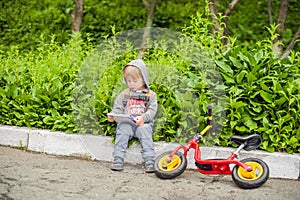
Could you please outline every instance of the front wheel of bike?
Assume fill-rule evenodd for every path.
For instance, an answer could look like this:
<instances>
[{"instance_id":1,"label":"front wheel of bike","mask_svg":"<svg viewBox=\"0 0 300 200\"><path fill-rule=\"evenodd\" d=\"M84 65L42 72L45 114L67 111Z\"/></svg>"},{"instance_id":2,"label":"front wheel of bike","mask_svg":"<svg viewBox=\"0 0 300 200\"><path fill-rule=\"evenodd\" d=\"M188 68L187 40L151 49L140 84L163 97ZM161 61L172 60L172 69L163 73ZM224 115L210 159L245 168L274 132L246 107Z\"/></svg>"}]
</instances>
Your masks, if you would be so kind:
<instances>
[{"instance_id":1,"label":"front wheel of bike","mask_svg":"<svg viewBox=\"0 0 300 200\"><path fill-rule=\"evenodd\" d=\"M257 188L261 186L268 180L269 176L269 168L267 164L263 161L259 159L255 158L247 158L240 161L252 167L252 171L248 171L242 167L241 167L237 165L233 168L232 173L232 177L234 182L241 188L248 189L252 189Z\"/></svg>"},{"instance_id":2,"label":"front wheel of bike","mask_svg":"<svg viewBox=\"0 0 300 200\"><path fill-rule=\"evenodd\" d=\"M170 150L169 152L165 152L159 155L155 160L154 167L154 171L157 177L164 179L171 179L176 177L183 173L187 167L187 160L185 156L180 152L177 152L173 157L171 161L169 162L166 161L169 156L171 152Z\"/></svg>"}]
</instances>

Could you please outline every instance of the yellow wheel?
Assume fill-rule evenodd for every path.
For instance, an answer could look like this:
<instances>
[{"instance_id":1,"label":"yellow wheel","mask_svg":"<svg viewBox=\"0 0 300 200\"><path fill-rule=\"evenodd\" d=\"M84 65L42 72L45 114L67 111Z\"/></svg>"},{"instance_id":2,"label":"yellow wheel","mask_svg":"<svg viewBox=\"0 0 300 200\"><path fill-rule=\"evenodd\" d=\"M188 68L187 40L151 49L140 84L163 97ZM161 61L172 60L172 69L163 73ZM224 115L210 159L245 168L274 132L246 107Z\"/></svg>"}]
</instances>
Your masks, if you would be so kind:
<instances>
[{"instance_id":1,"label":"yellow wheel","mask_svg":"<svg viewBox=\"0 0 300 200\"><path fill-rule=\"evenodd\" d=\"M247 165L252 167L252 171L248 172L247 170L242 167L239 167L238 170L238 176L242 179L248 181L256 180L257 179L261 177L263 173L263 166L256 162L245 162Z\"/></svg>"},{"instance_id":2,"label":"yellow wheel","mask_svg":"<svg viewBox=\"0 0 300 200\"><path fill-rule=\"evenodd\" d=\"M252 171L248 171L242 167L236 165L233 169L232 173L232 177L234 181L239 187L247 189L250 189L259 187L264 184L267 180L269 176L269 169L265 162L259 159L255 158L248 158L241 161L242 162L252 167Z\"/></svg>"},{"instance_id":3,"label":"yellow wheel","mask_svg":"<svg viewBox=\"0 0 300 200\"><path fill-rule=\"evenodd\" d=\"M166 155L160 159L158 165L159 169L163 171L172 171L179 167L181 163L181 160L179 156L178 155L174 155L171 161L171 162L168 163L166 160L167 159L169 155Z\"/></svg>"},{"instance_id":4,"label":"yellow wheel","mask_svg":"<svg viewBox=\"0 0 300 200\"><path fill-rule=\"evenodd\" d=\"M159 178L168 179L174 178L178 176L184 172L187 166L187 160L185 156L180 152L178 152L173 156L171 161L169 162L166 161L169 156L171 152L170 150L169 152L165 152L158 156L157 157L155 160L154 167L155 173Z\"/></svg>"}]
</instances>

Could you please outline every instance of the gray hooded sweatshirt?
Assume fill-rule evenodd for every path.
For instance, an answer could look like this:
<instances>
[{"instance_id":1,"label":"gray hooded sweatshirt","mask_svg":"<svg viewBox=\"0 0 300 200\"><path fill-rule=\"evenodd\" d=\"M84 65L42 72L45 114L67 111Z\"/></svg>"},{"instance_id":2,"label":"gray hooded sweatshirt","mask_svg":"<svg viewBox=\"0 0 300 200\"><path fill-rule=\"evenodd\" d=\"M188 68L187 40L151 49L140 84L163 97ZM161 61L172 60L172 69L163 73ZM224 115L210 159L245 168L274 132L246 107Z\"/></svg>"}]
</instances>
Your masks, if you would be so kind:
<instances>
[{"instance_id":1,"label":"gray hooded sweatshirt","mask_svg":"<svg viewBox=\"0 0 300 200\"><path fill-rule=\"evenodd\" d=\"M120 93L114 103L112 112L119 114L130 114L135 116L139 116L139 115L143 117L145 123L153 122L155 116L157 111L157 98L156 94L150 89L149 84L149 79L148 72L147 68L145 64L141 59L137 59L132 61L125 66L122 71L124 83L128 85L124 76L124 69L128 66L134 66L139 69L144 80L146 89L142 91L131 91L127 88Z\"/></svg>"}]
</instances>

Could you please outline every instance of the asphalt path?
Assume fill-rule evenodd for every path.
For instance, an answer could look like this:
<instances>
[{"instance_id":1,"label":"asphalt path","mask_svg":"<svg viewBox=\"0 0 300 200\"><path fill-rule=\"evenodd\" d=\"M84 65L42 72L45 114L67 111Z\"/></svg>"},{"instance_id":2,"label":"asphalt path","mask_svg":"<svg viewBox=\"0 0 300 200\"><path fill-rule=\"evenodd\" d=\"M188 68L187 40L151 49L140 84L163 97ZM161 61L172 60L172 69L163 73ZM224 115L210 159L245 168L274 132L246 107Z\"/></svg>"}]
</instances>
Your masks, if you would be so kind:
<instances>
[{"instance_id":1,"label":"asphalt path","mask_svg":"<svg viewBox=\"0 0 300 200\"><path fill-rule=\"evenodd\" d=\"M300 196L300 181L294 180L270 179L260 188L248 190L241 189L235 185L230 176L223 177L203 175L196 170L187 170L177 178L169 180L163 180L156 177L155 174L149 174L145 173L142 165L133 165L126 163L124 171L120 172L115 172L110 170L111 163L107 162L94 161L72 157L49 155L21 150L8 147L0 146L0 199L9 200L45 200L54 199L63 200L68 199L77 200L93 199L142 200L179 199L232 200L239 199L258 200L262 199L283 200L298 200Z\"/></svg>"}]
</instances>

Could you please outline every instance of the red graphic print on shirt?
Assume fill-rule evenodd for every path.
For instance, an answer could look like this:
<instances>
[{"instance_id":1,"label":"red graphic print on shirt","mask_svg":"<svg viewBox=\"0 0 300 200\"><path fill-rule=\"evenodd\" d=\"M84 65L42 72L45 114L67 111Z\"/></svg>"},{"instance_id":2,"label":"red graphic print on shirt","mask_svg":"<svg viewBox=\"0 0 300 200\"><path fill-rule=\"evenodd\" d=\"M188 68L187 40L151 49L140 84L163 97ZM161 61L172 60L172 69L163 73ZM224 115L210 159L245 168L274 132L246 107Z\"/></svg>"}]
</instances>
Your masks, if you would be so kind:
<instances>
[{"instance_id":1,"label":"red graphic print on shirt","mask_svg":"<svg viewBox=\"0 0 300 200\"><path fill-rule=\"evenodd\" d=\"M127 110L128 114L133 115L140 115L146 112L146 102L144 100L134 99L131 98L127 100L127 104L125 108Z\"/></svg>"}]
</instances>

